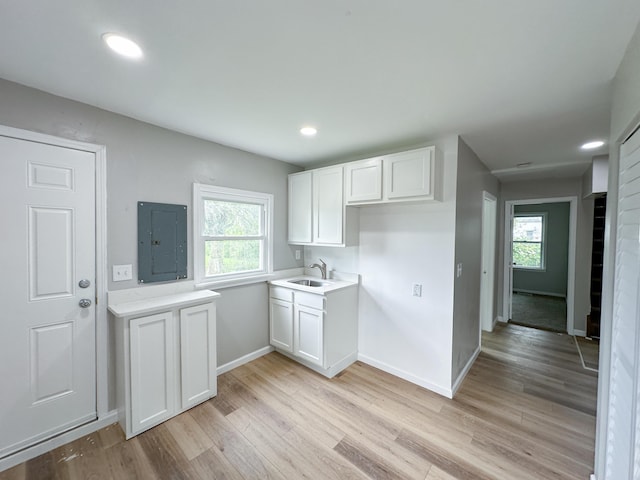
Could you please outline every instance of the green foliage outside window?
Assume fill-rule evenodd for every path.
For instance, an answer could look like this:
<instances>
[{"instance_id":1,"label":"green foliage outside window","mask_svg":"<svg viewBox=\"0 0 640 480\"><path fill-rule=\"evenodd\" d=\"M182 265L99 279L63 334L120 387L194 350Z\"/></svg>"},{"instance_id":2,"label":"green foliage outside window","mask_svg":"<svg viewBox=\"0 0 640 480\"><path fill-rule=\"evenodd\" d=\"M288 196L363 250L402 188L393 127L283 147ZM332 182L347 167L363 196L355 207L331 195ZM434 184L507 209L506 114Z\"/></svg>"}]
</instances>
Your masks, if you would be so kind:
<instances>
[{"instance_id":1,"label":"green foliage outside window","mask_svg":"<svg viewBox=\"0 0 640 480\"><path fill-rule=\"evenodd\" d=\"M257 204L230 202L215 200L204 200L204 212L203 235L218 238L205 240L205 275L209 276L233 273L237 273L260 270L262 264L261 252L264 242L262 228L262 206Z\"/></svg>"},{"instance_id":2,"label":"green foliage outside window","mask_svg":"<svg viewBox=\"0 0 640 480\"><path fill-rule=\"evenodd\" d=\"M513 242L513 261L517 267L540 268L542 267L541 262L541 243L527 243Z\"/></svg>"},{"instance_id":3,"label":"green foliage outside window","mask_svg":"<svg viewBox=\"0 0 640 480\"><path fill-rule=\"evenodd\" d=\"M541 269L544 267L543 256L543 245L545 216L542 214L518 214L513 218L512 247L512 257L515 268L524 268Z\"/></svg>"}]
</instances>

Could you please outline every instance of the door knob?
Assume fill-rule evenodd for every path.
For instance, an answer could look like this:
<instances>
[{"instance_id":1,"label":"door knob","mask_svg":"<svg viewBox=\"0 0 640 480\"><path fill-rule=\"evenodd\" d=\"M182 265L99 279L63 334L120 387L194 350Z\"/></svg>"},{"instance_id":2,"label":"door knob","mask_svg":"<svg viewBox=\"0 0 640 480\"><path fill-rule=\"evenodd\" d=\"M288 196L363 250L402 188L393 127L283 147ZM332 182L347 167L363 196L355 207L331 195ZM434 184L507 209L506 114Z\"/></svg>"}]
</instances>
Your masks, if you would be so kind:
<instances>
[{"instance_id":1,"label":"door knob","mask_svg":"<svg viewBox=\"0 0 640 480\"><path fill-rule=\"evenodd\" d=\"M81 299L79 302L79 306L82 308L86 308L90 307L92 303L90 299L88 299L84 298L86 299Z\"/></svg>"}]
</instances>

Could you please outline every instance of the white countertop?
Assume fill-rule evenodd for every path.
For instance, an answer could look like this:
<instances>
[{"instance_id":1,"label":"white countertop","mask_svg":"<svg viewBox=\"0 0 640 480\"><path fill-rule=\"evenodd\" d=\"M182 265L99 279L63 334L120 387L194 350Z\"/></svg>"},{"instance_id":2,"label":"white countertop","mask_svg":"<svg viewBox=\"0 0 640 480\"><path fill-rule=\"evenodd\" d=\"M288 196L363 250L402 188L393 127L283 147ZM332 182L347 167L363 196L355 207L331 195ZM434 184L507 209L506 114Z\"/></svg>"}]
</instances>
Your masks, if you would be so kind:
<instances>
[{"instance_id":1,"label":"white countertop","mask_svg":"<svg viewBox=\"0 0 640 480\"><path fill-rule=\"evenodd\" d=\"M117 317L126 317L136 315L146 314L185 306L210 302L216 299L221 294L208 290L200 290L153 297L119 303L109 303L108 310Z\"/></svg>"},{"instance_id":2,"label":"white countertop","mask_svg":"<svg viewBox=\"0 0 640 480\"><path fill-rule=\"evenodd\" d=\"M275 280L268 282L272 285L288 288L301 291L323 295L330 292L359 285L357 280L331 278L325 280L318 277L306 275L299 275L291 277ZM301 285L289 282L292 280L304 280L302 279L326 282L326 285L315 287Z\"/></svg>"}]
</instances>

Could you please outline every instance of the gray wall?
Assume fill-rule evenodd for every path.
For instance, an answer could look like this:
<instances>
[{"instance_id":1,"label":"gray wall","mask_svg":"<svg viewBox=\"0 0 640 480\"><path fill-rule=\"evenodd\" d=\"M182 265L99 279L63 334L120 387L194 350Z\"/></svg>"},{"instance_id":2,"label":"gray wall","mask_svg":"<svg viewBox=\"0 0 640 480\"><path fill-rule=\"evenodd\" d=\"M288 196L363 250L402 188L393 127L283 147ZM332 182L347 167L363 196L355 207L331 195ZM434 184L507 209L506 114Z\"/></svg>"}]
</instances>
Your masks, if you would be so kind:
<instances>
[{"instance_id":1,"label":"gray wall","mask_svg":"<svg viewBox=\"0 0 640 480\"><path fill-rule=\"evenodd\" d=\"M590 309L589 286L593 212L593 200L582 198L582 181L580 177L575 178L553 179L534 181L524 181L501 183L499 215L499 249L498 253L499 265L498 273L500 286L499 291L498 305L499 315L505 320L503 311L504 255L505 250L504 239L504 210L505 202L509 200L521 200L576 196L578 201L577 210L575 295L574 302L574 329L582 331L586 330L586 317Z\"/></svg>"},{"instance_id":2,"label":"gray wall","mask_svg":"<svg viewBox=\"0 0 640 480\"><path fill-rule=\"evenodd\" d=\"M108 270L114 264L134 264L134 279L137 271L136 227L137 217L136 201L141 200L189 205L189 247L192 239L191 217L192 183L197 182L274 194L274 269L284 269L300 266L286 240L287 230L287 174L301 170L295 166L178 133L0 79L0 124L106 146L107 152L107 220ZM218 303L218 364L221 365L268 345L268 308L266 288L264 284L218 290L223 294ZM108 284L108 290L139 287L134 280ZM189 278L193 278L193 256L190 250L188 268Z\"/></svg>"},{"instance_id":3,"label":"gray wall","mask_svg":"<svg viewBox=\"0 0 640 480\"><path fill-rule=\"evenodd\" d=\"M454 383L464 367L479 346L480 296L482 244L482 230L483 190L497 197L499 192L499 182L461 138L458 140L458 169L456 193L455 260L456 264L463 263L463 274L454 281L453 335L452 366L452 383ZM497 284L493 287L497 293ZM493 277L497 280L498 276Z\"/></svg>"},{"instance_id":4,"label":"gray wall","mask_svg":"<svg viewBox=\"0 0 640 480\"><path fill-rule=\"evenodd\" d=\"M546 263L544 271L524 270L514 269L513 278L513 290L526 291L537 293L547 293L559 296L566 296L567 290L567 278L570 205L567 201L563 203L556 203L521 205L516 205L514 209L515 213L546 213L545 256Z\"/></svg>"}]
</instances>

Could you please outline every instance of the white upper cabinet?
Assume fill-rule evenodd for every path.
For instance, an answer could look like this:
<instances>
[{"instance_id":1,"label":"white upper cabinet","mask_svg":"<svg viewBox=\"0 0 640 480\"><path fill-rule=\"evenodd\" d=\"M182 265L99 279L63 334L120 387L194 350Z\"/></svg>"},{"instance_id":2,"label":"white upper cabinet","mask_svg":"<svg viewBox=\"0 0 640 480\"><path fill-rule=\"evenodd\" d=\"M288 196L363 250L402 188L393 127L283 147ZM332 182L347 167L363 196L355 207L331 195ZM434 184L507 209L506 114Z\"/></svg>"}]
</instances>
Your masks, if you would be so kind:
<instances>
[{"instance_id":1,"label":"white upper cabinet","mask_svg":"<svg viewBox=\"0 0 640 480\"><path fill-rule=\"evenodd\" d=\"M344 209L343 190L343 168L340 166L313 170L313 243L318 244L343 244Z\"/></svg>"},{"instance_id":2,"label":"white upper cabinet","mask_svg":"<svg viewBox=\"0 0 640 480\"><path fill-rule=\"evenodd\" d=\"M350 163L345 165L346 179L346 205L356 205L410 201L421 201L440 200L440 192L437 175L437 165L435 155L435 147L431 146Z\"/></svg>"},{"instance_id":3,"label":"white upper cabinet","mask_svg":"<svg viewBox=\"0 0 640 480\"><path fill-rule=\"evenodd\" d=\"M313 241L312 224L312 171L303 172L289 175L288 182L288 239L290 243L303 244L309 244Z\"/></svg>"},{"instance_id":4,"label":"white upper cabinet","mask_svg":"<svg viewBox=\"0 0 640 480\"><path fill-rule=\"evenodd\" d=\"M289 175L289 190L288 207L289 230L288 241L292 244L338 246L345 246L347 234L345 230L345 206L344 199L343 166L338 166L317 169Z\"/></svg>"},{"instance_id":5,"label":"white upper cabinet","mask_svg":"<svg viewBox=\"0 0 640 480\"><path fill-rule=\"evenodd\" d=\"M395 199L413 197L433 197L433 180L432 169L434 164L433 159L434 147L429 147L389 155L384 158L384 172L385 198L390 200Z\"/></svg>"},{"instance_id":6,"label":"white upper cabinet","mask_svg":"<svg viewBox=\"0 0 640 480\"><path fill-rule=\"evenodd\" d=\"M346 201L347 204L366 202L374 202L382 200L382 158L378 157L361 161L352 162L345 165Z\"/></svg>"}]
</instances>

